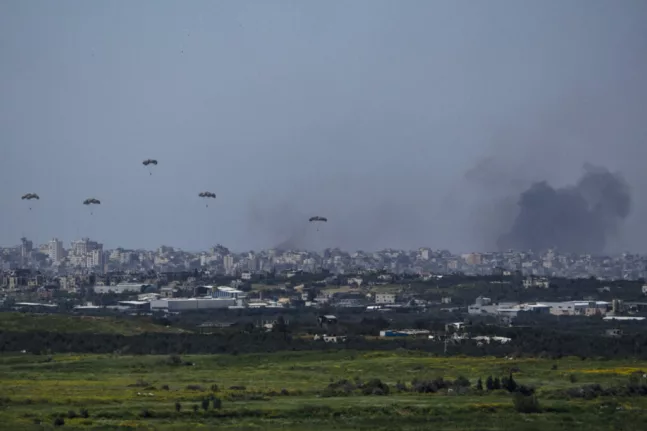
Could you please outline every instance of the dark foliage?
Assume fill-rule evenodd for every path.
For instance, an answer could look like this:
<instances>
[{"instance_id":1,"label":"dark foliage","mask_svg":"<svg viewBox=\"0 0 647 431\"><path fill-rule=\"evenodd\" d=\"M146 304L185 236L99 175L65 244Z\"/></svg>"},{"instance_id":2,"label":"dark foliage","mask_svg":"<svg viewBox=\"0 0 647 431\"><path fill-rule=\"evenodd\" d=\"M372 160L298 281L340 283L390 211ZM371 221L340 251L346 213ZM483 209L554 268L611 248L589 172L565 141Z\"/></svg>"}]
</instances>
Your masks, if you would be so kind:
<instances>
[{"instance_id":1,"label":"dark foliage","mask_svg":"<svg viewBox=\"0 0 647 431\"><path fill-rule=\"evenodd\" d=\"M541 410L537 399L535 395L525 395L520 393L516 393L513 397L513 404L516 411L520 413L539 413Z\"/></svg>"}]
</instances>

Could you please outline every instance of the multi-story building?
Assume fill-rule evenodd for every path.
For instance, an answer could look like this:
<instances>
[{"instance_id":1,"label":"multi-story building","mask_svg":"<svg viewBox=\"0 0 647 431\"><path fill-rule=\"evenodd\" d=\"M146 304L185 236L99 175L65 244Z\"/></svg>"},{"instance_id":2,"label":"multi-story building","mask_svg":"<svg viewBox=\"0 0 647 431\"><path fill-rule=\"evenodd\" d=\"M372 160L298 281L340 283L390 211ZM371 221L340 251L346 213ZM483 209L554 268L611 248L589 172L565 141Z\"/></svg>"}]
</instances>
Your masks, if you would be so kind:
<instances>
[{"instance_id":1,"label":"multi-story building","mask_svg":"<svg viewBox=\"0 0 647 431\"><path fill-rule=\"evenodd\" d=\"M477 253L470 253L468 254L462 255L463 260L469 265L481 265L482 263L482 258L481 254Z\"/></svg>"},{"instance_id":2,"label":"multi-story building","mask_svg":"<svg viewBox=\"0 0 647 431\"><path fill-rule=\"evenodd\" d=\"M229 273L233 272L234 266L234 257L231 255L228 255L224 256L223 261L224 267L226 272Z\"/></svg>"},{"instance_id":3,"label":"multi-story building","mask_svg":"<svg viewBox=\"0 0 647 431\"><path fill-rule=\"evenodd\" d=\"M102 268L105 263L104 253L102 247L92 251L92 252L88 253L87 258L87 267L92 268Z\"/></svg>"},{"instance_id":4,"label":"multi-story building","mask_svg":"<svg viewBox=\"0 0 647 431\"><path fill-rule=\"evenodd\" d=\"M48 242L48 255L51 260L55 263L59 263L65 256L65 251L63 247L63 243L58 238L54 238Z\"/></svg>"},{"instance_id":5,"label":"multi-story building","mask_svg":"<svg viewBox=\"0 0 647 431\"><path fill-rule=\"evenodd\" d=\"M71 244L71 252L76 255L82 256L95 250L104 247L101 245L94 241L92 241L88 238L82 238L81 240L73 241Z\"/></svg>"},{"instance_id":6,"label":"multi-story building","mask_svg":"<svg viewBox=\"0 0 647 431\"><path fill-rule=\"evenodd\" d=\"M23 237L22 239L21 237L21 245L20 250L22 259L23 258L25 258L29 256L33 248L33 244L32 241L30 241Z\"/></svg>"},{"instance_id":7,"label":"multi-story building","mask_svg":"<svg viewBox=\"0 0 647 431\"><path fill-rule=\"evenodd\" d=\"M419 251L420 258L425 261L430 259L430 250L426 248L421 248Z\"/></svg>"}]
</instances>

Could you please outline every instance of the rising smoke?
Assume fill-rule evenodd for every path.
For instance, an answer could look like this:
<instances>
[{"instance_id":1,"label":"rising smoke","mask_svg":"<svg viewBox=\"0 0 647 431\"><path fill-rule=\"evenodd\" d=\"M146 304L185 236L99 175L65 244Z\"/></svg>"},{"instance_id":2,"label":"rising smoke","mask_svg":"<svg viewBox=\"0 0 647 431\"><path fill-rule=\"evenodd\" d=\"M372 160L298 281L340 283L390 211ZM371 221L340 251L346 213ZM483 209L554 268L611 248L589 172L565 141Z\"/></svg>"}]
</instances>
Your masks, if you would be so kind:
<instances>
[{"instance_id":1,"label":"rising smoke","mask_svg":"<svg viewBox=\"0 0 647 431\"><path fill-rule=\"evenodd\" d=\"M583 175L575 185L555 189L545 181L535 183L521 194L518 202L519 212L509 232L499 237L498 244L500 249L532 250L539 251L554 248L564 252L600 254L604 252L609 240L629 214L631 207L631 195L629 186L621 175L612 173L604 168L585 165Z\"/></svg>"}]
</instances>

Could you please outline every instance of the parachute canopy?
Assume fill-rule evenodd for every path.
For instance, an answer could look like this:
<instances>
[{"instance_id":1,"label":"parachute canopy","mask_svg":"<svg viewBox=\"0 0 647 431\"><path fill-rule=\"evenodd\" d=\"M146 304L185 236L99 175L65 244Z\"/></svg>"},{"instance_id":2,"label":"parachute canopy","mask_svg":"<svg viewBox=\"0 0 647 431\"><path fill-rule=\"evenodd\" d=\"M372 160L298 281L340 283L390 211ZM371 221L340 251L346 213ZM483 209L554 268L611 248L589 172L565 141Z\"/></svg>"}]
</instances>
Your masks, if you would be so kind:
<instances>
[{"instance_id":1,"label":"parachute canopy","mask_svg":"<svg viewBox=\"0 0 647 431\"><path fill-rule=\"evenodd\" d=\"M157 165L158 163L159 162L155 159L147 159L142 162L142 163L144 166L153 165Z\"/></svg>"},{"instance_id":2,"label":"parachute canopy","mask_svg":"<svg viewBox=\"0 0 647 431\"><path fill-rule=\"evenodd\" d=\"M328 221L326 217L316 216L309 218L309 222L316 222L314 221L326 222Z\"/></svg>"},{"instance_id":3,"label":"parachute canopy","mask_svg":"<svg viewBox=\"0 0 647 431\"><path fill-rule=\"evenodd\" d=\"M201 192L197 195L202 198L211 198L215 199L216 198L216 194L212 192L204 191L206 192ZM208 204L206 204L207 209L208 208Z\"/></svg>"},{"instance_id":4,"label":"parachute canopy","mask_svg":"<svg viewBox=\"0 0 647 431\"><path fill-rule=\"evenodd\" d=\"M83 202L84 205L99 204L101 204L100 200L93 198L87 198L89 199L85 199Z\"/></svg>"},{"instance_id":5,"label":"parachute canopy","mask_svg":"<svg viewBox=\"0 0 647 431\"><path fill-rule=\"evenodd\" d=\"M40 199L38 194L34 193L27 193L20 198L23 200L30 200L35 199L39 200Z\"/></svg>"}]
</instances>

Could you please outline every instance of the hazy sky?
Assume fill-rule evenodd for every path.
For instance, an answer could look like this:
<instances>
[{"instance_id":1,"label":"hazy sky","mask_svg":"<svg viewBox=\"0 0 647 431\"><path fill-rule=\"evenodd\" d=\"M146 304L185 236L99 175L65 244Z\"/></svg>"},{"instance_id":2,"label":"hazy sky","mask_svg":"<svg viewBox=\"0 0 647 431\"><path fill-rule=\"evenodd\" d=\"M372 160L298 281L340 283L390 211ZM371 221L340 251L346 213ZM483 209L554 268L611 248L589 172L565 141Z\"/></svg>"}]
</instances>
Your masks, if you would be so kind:
<instances>
[{"instance_id":1,"label":"hazy sky","mask_svg":"<svg viewBox=\"0 0 647 431\"><path fill-rule=\"evenodd\" d=\"M642 192L647 180L647 3L643 0L338 1L175 1L153 0L75 1L1 0L0 7L0 245L17 244L22 233L39 243L56 236L67 242L88 235L109 247L152 248L165 244L196 250L220 243L239 250L272 246L296 234L303 247L339 246L350 249L426 246L464 251L494 248L496 236L509 227L517 194L537 179L560 185L576 181L585 161L622 172L634 189L634 205L623 231L613 244L616 249L647 251L647 201ZM301 237L308 216L327 215L330 223ZM42 196L31 212L19 196L30 191ZM82 200L96 196L103 204L90 215ZM214 191L218 198L207 207L197 193ZM140 162L149 157L159 161L151 176Z\"/></svg>"}]
</instances>

